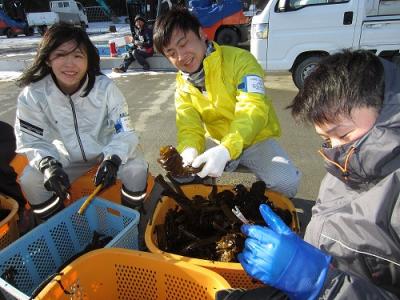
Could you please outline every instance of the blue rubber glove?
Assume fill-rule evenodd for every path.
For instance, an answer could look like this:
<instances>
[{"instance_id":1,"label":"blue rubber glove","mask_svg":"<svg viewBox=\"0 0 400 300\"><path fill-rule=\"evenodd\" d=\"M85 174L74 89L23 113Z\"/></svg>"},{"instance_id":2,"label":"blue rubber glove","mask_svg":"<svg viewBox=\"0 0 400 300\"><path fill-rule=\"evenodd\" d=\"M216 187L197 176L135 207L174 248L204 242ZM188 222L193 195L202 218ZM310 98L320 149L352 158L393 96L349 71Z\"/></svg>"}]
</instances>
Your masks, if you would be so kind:
<instances>
[{"instance_id":1,"label":"blue rubber glove","mask_svg":"<svg viewBox=\"0 0 400 300\"><path fill-rule=\"evenodd\" d=\"M238 259L247 273L251 276L286 293L292 299L313 299L317 298L325 280L331 259L331 257L313 246L307 243L300 238L292 231L286 225L271 209L268 205L264 204L260 206L260 211L269 228L256 225L242 225L242 232L247 236L243 252L238 255Z\"/></svg>"}]
</instances>

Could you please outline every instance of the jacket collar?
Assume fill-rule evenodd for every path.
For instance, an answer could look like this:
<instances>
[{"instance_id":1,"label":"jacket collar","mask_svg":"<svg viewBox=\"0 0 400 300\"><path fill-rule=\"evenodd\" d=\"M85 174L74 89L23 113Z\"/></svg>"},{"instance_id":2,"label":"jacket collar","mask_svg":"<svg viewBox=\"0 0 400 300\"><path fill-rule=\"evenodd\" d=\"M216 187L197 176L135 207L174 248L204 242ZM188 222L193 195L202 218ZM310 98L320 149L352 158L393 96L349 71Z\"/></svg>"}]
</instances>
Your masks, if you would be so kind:
<instances>
[{"instance_id":1,"label":"jacket collar","mask_svg":"<svg viewBox=\"0 0 400 300\"><path fill-rule=\"evenodd\" d=\"M221 67L222 56L222 52L221 48L218 44L214 42L210 42L212 46L212 51L206 50L209 51L203 61L203 66L205 79L207 83L207 78L212 75L215 76L217 73L220 74L222 66ZM182 91L190 93L194 87L190 82L184 79L183 71L179 71L177 75L177 84L181 87ZM207 49L211 49L208 46Z\"/></svg>"},{"instance_id":2,"label":"jacket collar","mask_svg":"<svg viewBox=\"0 0 400 300\"><path fill-rule=\"evenodd\" d=\"M67 96L73 99L80 98L78 97L83 97L84 92L88 84L89 79L87 73L85 76L84 81L80 88L74 93L70 95L64 93L59 87L55 79L53 74L48 74L50 75L46 76L47 86L52 90L53 90L53 86L58 92L59 93L65 96Z\"/></svg>"},{"instance_id":3,"label":"jacket collar","mask_svg":"<svg viewBox=\"0 0 400 300\"><path fill-rule=\"evenodd\" d=\"M206 77L207 75L207 74L210 70L210 68L216 69L220 69L221 67L222 56L222 52L221 48L217 43L213 42L212 41L212 45L214 50L209 53L205 58L203 61L203 63L205 71Z\"/></svg>"}]
</instances>

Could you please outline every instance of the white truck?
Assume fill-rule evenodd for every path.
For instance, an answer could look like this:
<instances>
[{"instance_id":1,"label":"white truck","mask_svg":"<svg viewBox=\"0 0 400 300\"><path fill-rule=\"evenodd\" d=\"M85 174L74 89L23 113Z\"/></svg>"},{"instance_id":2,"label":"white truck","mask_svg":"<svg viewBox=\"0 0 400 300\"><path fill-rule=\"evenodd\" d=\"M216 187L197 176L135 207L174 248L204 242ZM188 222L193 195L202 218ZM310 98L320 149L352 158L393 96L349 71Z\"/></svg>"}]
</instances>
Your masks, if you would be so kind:
<instances>
[{"instance_id":1,"label":"white truck","mask_svg":"<svg viewBox=\"0 0 400 300\"><path fill-rule=\"evenodd\" d=\"M295 85L300 89L303 85L304 79L322 57L344 49L367 49L382 57L390 59L398 63L400 62L400 0L270 0L264 9L260 14L253 17L251 31L251 52L266 71L291 71Z\"/></svg>"},{"instance_id":2,"label":"white truck","mask_svg":"<svg viewBox=\"0 0 400 300\"><path fill-rule=\"evenodd\" d=\"M27 13L26 15L28 24L30 28L36 28L39 33L43 35L47 28L47 27L60 22L68 23L80 26L85 29L88 27L88 20L85 9L82 4L76 1L66 0L62 1L50 1L50 12L41 12Z\"/></svg>"}]
</instances>

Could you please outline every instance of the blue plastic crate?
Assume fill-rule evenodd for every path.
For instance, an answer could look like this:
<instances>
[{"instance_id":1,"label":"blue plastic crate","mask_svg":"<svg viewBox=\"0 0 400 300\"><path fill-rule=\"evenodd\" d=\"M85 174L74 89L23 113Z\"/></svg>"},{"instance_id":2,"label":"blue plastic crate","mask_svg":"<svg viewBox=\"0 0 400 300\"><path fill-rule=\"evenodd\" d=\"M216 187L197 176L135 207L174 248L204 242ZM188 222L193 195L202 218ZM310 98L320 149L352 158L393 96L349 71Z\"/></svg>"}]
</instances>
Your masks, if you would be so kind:
<instances>
[{"instance_id":1,"label":"blue plastic crate","mask_svg":"<svg viewBox=\"0 0 400 300\"><path fill-rule=\"evenodd\" d=\"M98 49L99 56L110 56L110 50L108 45L96 45L97 51ZM116 47L118 55L118 56L122 57L122 55L123 55L127 52L126 47Z\"/></svg>"},{"instance_id":2,"label":"blue plastic crate","mask_svg":"<svg viewBox=\"0 0 400 300\"><path fill-rule=\"evenodd\" d=\"M138 249L138 225L140 214L134 210L96 197L81 216L77 213L86 198L82 198L28 233L7 247L0 251L0 275L4 278L5 272L12 272L14 278L8 282L0 279L0 289L6 298L15 299L29 299L34 291L72 257L82 251L92 240L94 230L97 232L114 238L106 246L106 248L113 247L133 249Z\"/></svg>"}]
</instances>

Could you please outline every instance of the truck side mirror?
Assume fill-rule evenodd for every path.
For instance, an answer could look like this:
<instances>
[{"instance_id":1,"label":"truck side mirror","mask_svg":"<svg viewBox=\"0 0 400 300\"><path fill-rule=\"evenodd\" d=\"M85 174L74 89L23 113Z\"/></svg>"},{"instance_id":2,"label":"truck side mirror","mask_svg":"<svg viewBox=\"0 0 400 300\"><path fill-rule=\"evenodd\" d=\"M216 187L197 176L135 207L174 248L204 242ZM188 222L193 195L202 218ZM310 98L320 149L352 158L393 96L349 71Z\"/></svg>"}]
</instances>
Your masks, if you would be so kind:
<instances>
[{"instance_id":1,"label":"truck side mirror","mask_svg":"<svg viewBox=\"0 0 400 300\"><path fill-rule=\"evenodd\" d=\"M279 12L285 12L286 10L286 8L287 0L279 0L277 10Z\"/></svg>"}]
</instances>

